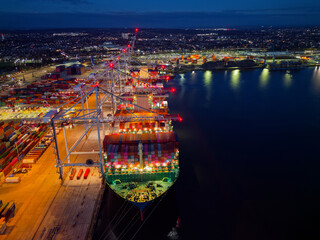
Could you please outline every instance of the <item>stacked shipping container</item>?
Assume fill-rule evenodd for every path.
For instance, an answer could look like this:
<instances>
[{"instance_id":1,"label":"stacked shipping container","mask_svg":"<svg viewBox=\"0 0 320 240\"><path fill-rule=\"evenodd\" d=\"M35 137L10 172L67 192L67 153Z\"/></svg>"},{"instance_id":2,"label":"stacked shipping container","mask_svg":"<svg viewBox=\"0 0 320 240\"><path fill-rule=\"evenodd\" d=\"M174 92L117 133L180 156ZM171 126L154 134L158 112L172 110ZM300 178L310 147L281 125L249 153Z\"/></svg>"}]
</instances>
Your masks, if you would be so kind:
<instances>
[{"instance_id":1,"label":"stacked shipping container","mask_svg":"<svg viewBox=\"0 0 320 240\"><path fill-rule=\"evenodd\" d=\"M9 122L0 122L0 141L1 139L0 148L0 172L6 175L11 171L13 166L18 162L18 158L26 155L39 141L43 135L47 130L48 126L45 124L39 124L32 128L32 131L26 127L19 124L21 123L15 123L13 121Z\"/></svg>"},{"instance_id":2,"label":"stacked shipping container","mask_svg":"<svg viewBox=\"0 0 320 240\"><path fill-rule=\"evenodd\" d=\"M28 85L24 88L19 88L11 90L9 94L0 96L0 102L8 103L6 102L17 104L43 104L44 100L49 104L61 104L67 101L71 100L78 95L74 92L73 93L73 88L78 84L76 79L64 80L55 80L54 81L44 80L33 82Z\"/></svg>"},{"instance_id":3,"label":"stacked shipping container","mask_svg":"<svg viewBox=\"0 0 320 240\"><path fill-rule=\"evenodd\" d=\"M104 151L108 157L109 163L106 163L109 173L128 173L138 171L139 159L139 152L138 147L140 141L143 145L143 158L145 166L151 166L153 172L164 171L172 169L179 163L175 158L178 147L178 141L176 140L176 136L174 132L160 132L158 133L128 134L117 134L107 135L104 140Z\"/></svg>"}]
</instances>

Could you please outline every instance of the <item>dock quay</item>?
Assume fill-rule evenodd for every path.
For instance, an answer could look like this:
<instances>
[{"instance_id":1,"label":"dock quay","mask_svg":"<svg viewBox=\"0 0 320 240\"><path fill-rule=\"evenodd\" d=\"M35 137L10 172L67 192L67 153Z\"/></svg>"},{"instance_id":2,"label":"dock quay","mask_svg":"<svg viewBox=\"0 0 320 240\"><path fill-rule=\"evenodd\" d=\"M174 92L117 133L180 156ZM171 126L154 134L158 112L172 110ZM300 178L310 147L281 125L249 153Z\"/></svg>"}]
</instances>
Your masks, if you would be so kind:
<instances>
[{"instance_id":1,"label":"dock quay","mask_svg":"<svg viewBox=\"0 0 320 240\"><path fill-rule=\"evenodd\" d=\"M72 180L69 179L70 171L65 171L65 176L63 181L60 180L56 172L55 161L52 143L27 174L21 175L21 182L14 184L2 183L0 186L0 195L3 202L15 201L16 208L14 216L7 222L7 228L4 234L0 236L0 240L4 239L8 240L51 239L85 239L89 238L97 209L100 205L101 196L105 188L102 177L97 168L90 166L90 172L86 180L83 173L80 179L76 177ZM79 147L79 150L86 151L92 150L96 143L95 136L96 132L92 131ZM72 143L79 137L80 131L83 126L75 126L74 128L66 130L68 138L68 142ZM59 147L62 154L66 154L63 147L64 142L63 133L57 135ZM79 155L70 160L73 162L81 162L85 161L85 155ZM98 155L92 155L92 159L98 158ZM82 167L84 172L87 168ZM80 167L77 167L77 174Z\"/></svg>"}]
</instances>

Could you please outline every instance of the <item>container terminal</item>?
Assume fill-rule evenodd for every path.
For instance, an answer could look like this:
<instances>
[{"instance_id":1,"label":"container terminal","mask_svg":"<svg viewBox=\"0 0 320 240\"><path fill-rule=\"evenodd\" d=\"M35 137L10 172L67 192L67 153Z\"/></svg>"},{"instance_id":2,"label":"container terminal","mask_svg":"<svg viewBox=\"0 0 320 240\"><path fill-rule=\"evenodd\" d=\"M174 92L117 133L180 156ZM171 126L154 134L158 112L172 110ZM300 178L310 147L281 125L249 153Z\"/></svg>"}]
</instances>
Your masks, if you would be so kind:
<instances>
[{"instance_id":1,"label":"container terminal","mask_svg":"<svg viewBox=\"0 0 320 240\"><path fill-rule=\"evenodd\" d=\"M57 66L54 72L28 82L24 82L20 87L3 91L0 96L0 232L0 239L91 239L102 196L106 187L110 187L115 193L139 207L143 221L143 205L151 203L173 185L179 174L179 153L177 137L173 130L172 121L182 121L180 115L170 115L166 99L174 89L165 89L162 82L170 80L169 76L159 74L159 66L132 66L132 56L138 30L136 29L131 42L118 53L99 65L87 71L78 63L67 67L61 65ZM70 74L77 77L70 78Z\"/></svg>"}]
</instances>

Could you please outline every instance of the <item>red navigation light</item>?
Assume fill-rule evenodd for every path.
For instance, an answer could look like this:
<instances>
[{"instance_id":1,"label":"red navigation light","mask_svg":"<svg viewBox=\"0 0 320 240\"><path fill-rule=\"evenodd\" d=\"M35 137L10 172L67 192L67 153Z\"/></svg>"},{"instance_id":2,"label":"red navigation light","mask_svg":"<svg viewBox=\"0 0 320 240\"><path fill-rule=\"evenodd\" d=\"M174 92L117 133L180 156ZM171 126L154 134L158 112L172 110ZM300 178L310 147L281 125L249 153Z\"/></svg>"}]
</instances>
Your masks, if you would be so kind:
<instances>
[{"instance_id":1,"label":"red navigation light","mask_svg":"<svg viewBox=\"0 0 320 240\"><path fill-rule=\"evenodd\" d=\"M180 122L182 122L182 119L179 115L178 120Z\"/></svg>"},{"instance_id":2,"label":"red navigation light","mask_svg":"<svg viewBox=\"0 0 320 240\"><path fill-rule=\"evenodd\" d=\"M166 80L170 80L170 77L168 76L166 76Z\"/></svg>"},{"instance_id":3,"label":"red navigation light","mask_svg":"<svg viewBox=\"0 0 320 240\"><path fill-rule=\"evenodd\" d=\"M139 30L138 28L135 28L135 29L136 34Z\"/></svg>"},{"instance_id":4,"label":"red navigation light","mask_svg":"<svg viewBox=\"0 0 320 240\"><path fill-rule=\"evenodd\" d=\"M165 66L163 65L160 66L162 67L160 68L165 69Z\"/></svg>"},{"instance_id":5,"label":"red navigation light","mask_svg":"<svg viewBox=\"0 0 320 240\"><path fill-rule=\"evenodd\" d=\"M126 46L129 48L132 46L129 44Z\"/></svg>"},{"instance_id":6,"label":"red navigation light","mask_svg":"<svg viewBox=\"0 0 320 240\"><path fill-rule=\"evenodd\" d=\"M128 51L125 49L122 50L124 54L125 53Z\"/></svg>"},{"instance_id":7,"label":"red navigation light","mask_svg":"<svg viewBox=\"0 0 320 240\"><path fill-rule=\"evenodd\" d=\"M171 88L171 92L175 93L174 92L176 91L175 88Z\"/></svg>"},{"instance_id":8,"label":"red navigation light","mask_svg":"<svg viewBox=\"0 0 320 240\"><path fill-rule=\"evenodd\" d=\"M114 67L114 65L111 61L111 63L109 63L109 67L112 68Z\"/></svg>"}]
</instances>

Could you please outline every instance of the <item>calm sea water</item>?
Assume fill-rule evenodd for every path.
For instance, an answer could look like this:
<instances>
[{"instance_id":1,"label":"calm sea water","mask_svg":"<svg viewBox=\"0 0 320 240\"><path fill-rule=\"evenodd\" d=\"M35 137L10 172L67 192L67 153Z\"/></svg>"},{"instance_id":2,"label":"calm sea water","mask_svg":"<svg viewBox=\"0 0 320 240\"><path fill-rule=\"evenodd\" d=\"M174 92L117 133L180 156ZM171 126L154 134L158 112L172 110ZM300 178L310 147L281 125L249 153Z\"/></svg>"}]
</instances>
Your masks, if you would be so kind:
<instances>
[{"instance_id":1,"label":"calm sea water","mask_svg":"<svg viewBox=\"0 0 320 240\"><path fill-rule=\"evenodd\" d=\"M182 239L319 239L320 195L320 68L311 68L298 71L271 71L261 69L244 71L240 70L213 72L195 72L178 75L166 85L176 88L176 93L169 98L169 107L172 113L179 113L183 118L182 123L175 123L175 130L178 134L180 143L180 158L181 174L176 187L178 212L182 222Z\"/></svg>"},{"instance_id":2,"label":"calm sea water","mask_svg":"<svg viewBox=\"0 0 320 240\"><path fill-rule=\"evenodd\" d=\"M179 113L184 121L174 123L180 144L180 174L179 179L163 200L149 206L145 212L145 220L141 223L139 210L131 204L126 203L107 187L103 200L94 239L145 240L164 240L179 216L181 220L180 240L204 240L209 239L230 240L320 239L320 104L320 68L296 71L271 71L258 69L244 71L240 70L213 72L195 72L179 75L168 83L166 87L173 87L177 90L168 100L171 113Z\"/></svg>"}]
</instances>

